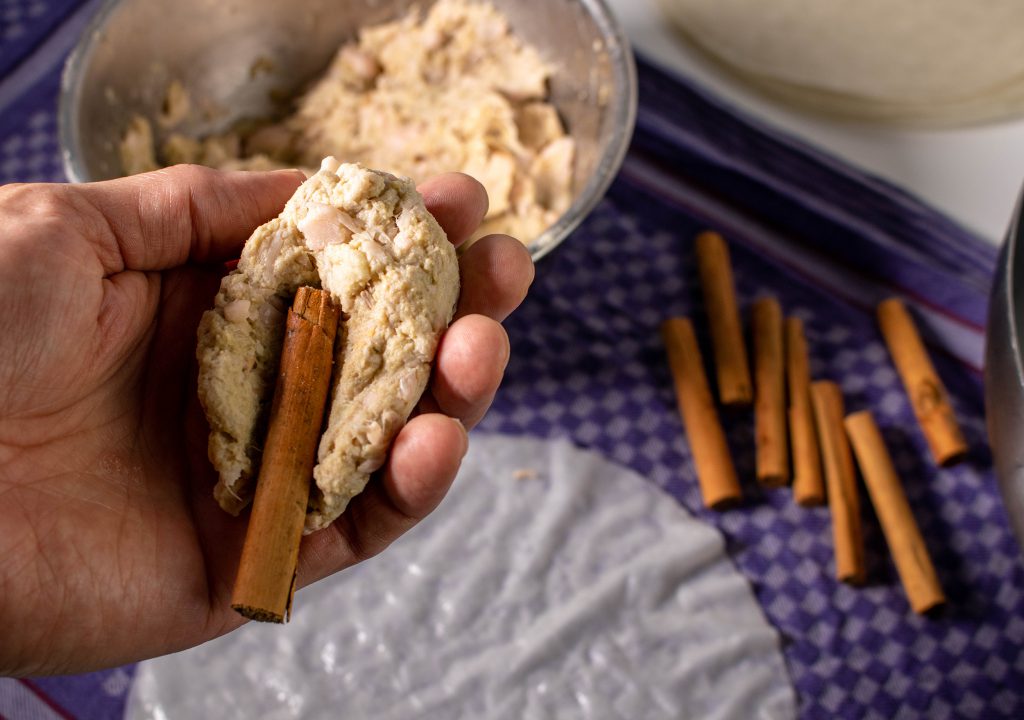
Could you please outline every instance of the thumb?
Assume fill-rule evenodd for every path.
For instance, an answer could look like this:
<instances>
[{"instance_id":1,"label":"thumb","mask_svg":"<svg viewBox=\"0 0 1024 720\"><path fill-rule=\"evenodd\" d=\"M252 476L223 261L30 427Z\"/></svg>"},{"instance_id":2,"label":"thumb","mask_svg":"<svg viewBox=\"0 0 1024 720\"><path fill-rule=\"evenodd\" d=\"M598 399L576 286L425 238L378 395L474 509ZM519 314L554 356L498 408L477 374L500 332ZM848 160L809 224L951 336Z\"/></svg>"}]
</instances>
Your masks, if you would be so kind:
<instances>
[{"instance_id":1,"label":"thumb","mask_svg":"<svg viewBox=\"0 0 1024 720\"><path fill-rule=\"evenodd\" d=\"M220 171L193 165L182 165L120 179L73 186L74 190L106 219L109 232L97 239L107 273L125 270L163 270L187 262L222 262L236 256L241 245L256 227L277 215L305 177L300 170L284 170L272 172Z\"/></svg>"}]
</instances>

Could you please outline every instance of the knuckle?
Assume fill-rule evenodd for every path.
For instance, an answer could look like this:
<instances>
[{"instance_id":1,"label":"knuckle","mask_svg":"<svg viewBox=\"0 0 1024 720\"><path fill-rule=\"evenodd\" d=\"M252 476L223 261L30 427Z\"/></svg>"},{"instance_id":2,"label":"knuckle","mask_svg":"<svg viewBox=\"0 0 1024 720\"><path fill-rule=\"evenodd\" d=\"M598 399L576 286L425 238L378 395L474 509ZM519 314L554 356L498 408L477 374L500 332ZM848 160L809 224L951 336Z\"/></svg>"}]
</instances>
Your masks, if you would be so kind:
<instances>
[{"instance_id":1,"label":"knuckle","mask_svg":"<svg viewBox=\"0 0 1024 720\"><path fill-rule=\"evenodd\" d=\"M166 172L185 186L203 185L208 184L216 173L216 171L208 167L196 164L181 164L169 168Z\"/></svg>"},{"instance_id":2,"label":"knuckle","mask_svg":"<svg viewBox=\"0 0 1024 720\"><path fill-rule=\"evenodd\" d=\"M176 213L191 224L194 236L204 239L207 235L207 212L203 212L203 208L217 207L223 203L225 195L223 186L219 181L221 172L205 166L193 164L184 164L170 168L173 180L169 197L172 212Z\"/></svg>"}]
</instances>

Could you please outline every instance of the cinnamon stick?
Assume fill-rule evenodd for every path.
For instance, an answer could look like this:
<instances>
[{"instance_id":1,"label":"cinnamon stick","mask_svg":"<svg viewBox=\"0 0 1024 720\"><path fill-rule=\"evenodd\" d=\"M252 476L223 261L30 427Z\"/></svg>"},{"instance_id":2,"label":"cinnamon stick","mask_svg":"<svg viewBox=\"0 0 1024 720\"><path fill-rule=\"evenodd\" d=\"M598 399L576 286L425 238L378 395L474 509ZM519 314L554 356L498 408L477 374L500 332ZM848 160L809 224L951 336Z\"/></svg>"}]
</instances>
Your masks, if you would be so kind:
<instances>
[{"instance_id":1,"label":"cinnamon stick","mask_svg":"<svg viewBox=\"0 0 1024 720\"><path fill-rule=\"evenodd\" d=\"M964 458L967 452L967 445L957 422L948 398L948 393L937 374L911 317L901 300L897 298L891 298L878 305L877 315L880 328L910 400L914 411L936 463L941 466L950 466Z\"/></svg>"},{"instance_id":2,"label":"cinnamon stick","mask_svg":"<svg viewBox=\"0 0 1024 720\"><path fill-rule=\"evenodd\" d=\"M298 290L288 316L283 349L253 506L231 602L233 608L248 619L284 623L290 614L299 548L306 513L313 467L329 386L339 311L327 291L304 287Z\"/></svg>"},{"instance_id":3,"label":"cinnamon stick","mask_svg":"<svg viewBox=\"0 0 1024 720\"><path fill-rule=\"evenodd\" d=\"M732 460L708 385L698 345L690 321L685 318L671 318L662 324L662 334L672 372L679 409L690 444L705 506L714 509L721 509L739 501L742 495Z\"/></svg>"},{"instance_id":4,"label":"cinnamon stick","mask_svg":"<svg viewBox=\"0 0 1024 720\"><path fill-rule=\"evenodd\" d=\"M756 474L759 482L766 487L778 487L786 484L789 479L785 386L785 375L782 314L779 304L774 298L761 298L752 306L752 330L754 346L755 385Z\"/></svg>"},{"instance_id":5,"label":"cinnamon stick","mask_svg":"<svg viewBox=\"0 0 1024 720\"><path fill-rule=\"evenodd\" d=\"M821 445L833 530L836 576L841 581L857 584L863 583L866 576L863 540L855 473L849 445L843 427L844 408L840 389L835 383L828 381L818 381L811 384L811 394L818 436Z\"/></svg>"},{"instance_id":6,"label":"cinnamon stick","mask_svg":"<svg viewBox=\"0 0 1024 720\"><path fill-rule=\"evenodd\" d=\"M924 613L946 601L919 528L915 520L880 432L869 410L850 414L845 420L846 430L855 452L859 466L895 564L911 606L916 613Z\"/></svg>"},{"instance_id":7,"label":"cinnamon stick","mask_svg":"<svg viewBox=\"0 0 1024 720\"><path fill-rule=\"evenodd\" d=\"M807 345L802 322L799 318L789 317L785 322L787 384L789 401L789 429L791 441L793 469L793 495L796 502L803 506L822 505L825 500L825 491L821 465L821 459L811 403L810 390L811 380Z\"/></svg>"},{"instance_id":8,"label":"cinnamon stick","mask_svg":"<svg viewBox=\"0 0 1024 720\"><path fill-rule=\"evenodd\" d=\"M711 334L719 397L722 404L729 406L746 406L752 404L753 392L745 345L734 286L733 275L726 242L718 233L706 231L696 237L696 250L702 290Z\"/></svg>"}]
</instances>

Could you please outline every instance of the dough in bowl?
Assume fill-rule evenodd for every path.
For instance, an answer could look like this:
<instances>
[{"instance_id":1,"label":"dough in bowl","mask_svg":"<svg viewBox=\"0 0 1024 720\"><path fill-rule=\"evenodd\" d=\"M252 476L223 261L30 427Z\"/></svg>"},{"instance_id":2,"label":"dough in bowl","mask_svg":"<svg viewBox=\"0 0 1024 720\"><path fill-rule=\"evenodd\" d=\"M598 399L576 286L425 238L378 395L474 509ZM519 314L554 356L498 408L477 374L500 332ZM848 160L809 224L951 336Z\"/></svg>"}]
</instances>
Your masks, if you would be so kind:
<instances>
[{"instance_id":1,"label":"dough in bowl","mask_svg":"<svg viewBox=\"0 0 1024 720\"><path fill-rule=\"evenodd\" d=\"M439 337L451 319L460 290L456 252L410 180L326 158L320 170L301 185L279 216L257 229L247 242L237 268L224 278L213 309L204 314L198 331L199 396L210 424L209 456L220 477L214 495L224 509L237 514L251 499L279 363L287 308L298 287L308 285L328 290L343 312L335 347L335 363L327 426L320 442L306 525L307 533L327 526L344 510L349 500L363 489L371 473L383 464L391 442L425 389Z\"/></svg>"},{"instance_id":2,"label":"dough in bowl","mask_svg":"<svg viewBox=\"0 0 1024 720\"><path fill-rule=\"evenodd\" d=\"M169 85L157 133L146 118L135 116L126 129L119 147L126 175L176 163L197 163L225 169L313 168L324 156L335 156L422 181L445 172L465 172L484 184L490 200L486 218L470 240L494 233L509 234L530 244L567 211L573 200L576 145L549 97L548 81L557 69L517 35L508 19L490 3L467 0L440 0L410 9L390 22L367 25L340 48L324 74L295 100L294 112L276 121L249 119L217 134L194 137L178 126L205 105L203 96L191 100L180 81Z\"/></svg>"}]
</instances>

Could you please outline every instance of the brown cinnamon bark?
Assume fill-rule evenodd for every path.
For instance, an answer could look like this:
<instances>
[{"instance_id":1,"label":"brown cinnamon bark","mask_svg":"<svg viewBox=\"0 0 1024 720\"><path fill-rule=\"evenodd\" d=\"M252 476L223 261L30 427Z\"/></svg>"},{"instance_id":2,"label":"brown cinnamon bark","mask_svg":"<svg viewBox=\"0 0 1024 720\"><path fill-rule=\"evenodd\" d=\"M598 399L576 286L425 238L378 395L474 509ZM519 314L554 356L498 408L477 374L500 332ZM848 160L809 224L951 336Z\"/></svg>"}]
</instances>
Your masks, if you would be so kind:
<instances>
[{"instance_id":1,"label":"brown cinnamon bark","mask_svg":"<svg viewBox=\"0 0 1024 720\"><path fill-rule=\"evenodd\" d=\"M847 415L845 426L869 494L912 609L918 613L924 613L946 601L924 541L914 517L880 432L869 410Z\"/></svg>"},{"instance_id":2,"label":"brown cinnamon bark","mask_svg":"<svg viewBox=\"0 0 1024 720\"><path fill-rule=\"evenodd\" d=\"M330 381L339 312L327 291L303 287L297 293L289 313L279 372L250 520L231 602L233 608L248 619L284 623L290 614L298 555L306 512L314 463Z\"/></svg>"},{"instance_id":3,"label":"brown cinnamon bark","mask_svg":"<svg viewBox=\"0 0 1024 720\"><path fill-rule=\"evenodd\" d=\"M787 383L789 402L789 428L792 451L793 475L793 495L796 502L803 506L822 505L825 500L825 491L821 465L821 457L811 404L810 387L811 381L808 352L802 320L790 316L785 323Z\"/></svg>"},{"instance_id":4,"label":"brown cinnamon bark","mask_svg":"<svg viewBox=\"0 0 1024 720\"><path fill-rule=\"evenodd\" d=\"M832 519L836 570L838 580L861 585L865 580L866 570L859 501L853 462L843 424L844 410L841 390L834 382L819 381L812 384L811 393L818 435L821 446L828 492L828 502Z\"/></svg>"},{"instance_id":5,"label":"brown cinnamon bark","mask_svg":"<svg viewBox=\"0 0 1024 720\"><path fill-rule=\"evenodd\" d=\"M964 458L967 452L967 446L948 399L948 393L937 374L911 317L901 300L897 298L891 298L879 304L877 311L879 326L936 463L941 466L950 466Z\"/></svg>"},{"instance_id":6,"label":"brown cinnamon bark","mask_svg":"<svg viewBox=\"0 0 1024 720\"><path fill-rule=\"evenodd\" d=\"M753 399L753 389L735 291L732 271L726 241L717 233L709 231L700 234L696 239L696 249L700 278L712 341L719 397L722 404L728 406L749 406Z\"/></svg>"},{"instance_id":7,"label":"brown cinnamon bark","mask_svg":"<svg viewBox=\"0 0 1024 720\"><path fill-rule=\"evenodd\" d=\"M754 348L755 382L755 415L756 473L759 483L767 487L781 487L789 482L789 469L785 385L785 371L782 312L779 303L773 298L762 298L754 303L751 313Z\"/></svg>"},{"instance_id":8,"label":"brown cinnamon bark","mask_svg":"<svg viewBox=\"0 0 1024 720\"><path fill-rule=\"evenodd\" d=\"M685 318L671 318L662 324L662 333L674 381L678 405L690 444L705 506L714 509L722 509L739 501L742 495L732 460L708 385L698 345L690 321Z\"/></svg>"}]
</instances>

